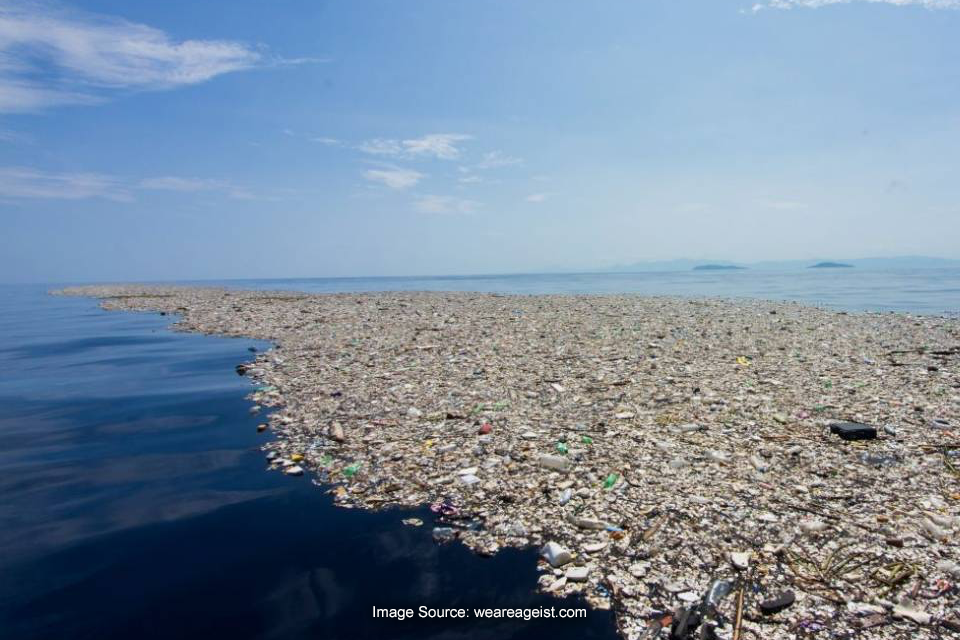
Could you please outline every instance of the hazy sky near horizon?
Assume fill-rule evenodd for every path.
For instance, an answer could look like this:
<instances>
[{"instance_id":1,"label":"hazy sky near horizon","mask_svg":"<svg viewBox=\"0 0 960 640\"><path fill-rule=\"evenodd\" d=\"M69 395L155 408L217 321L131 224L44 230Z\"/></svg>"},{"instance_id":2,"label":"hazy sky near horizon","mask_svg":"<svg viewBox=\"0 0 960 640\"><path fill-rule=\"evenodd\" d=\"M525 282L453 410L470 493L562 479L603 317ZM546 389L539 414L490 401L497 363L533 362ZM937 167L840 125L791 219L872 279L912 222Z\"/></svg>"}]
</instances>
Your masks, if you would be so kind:
<instances>
[{"instance_id":1,"label":"hazy sky near horizon","mask_svg":"<svg viewBox=\"0 0 960 640\"><path fill-rule=\"evenodd\" d=\"M116 0L45 3L0 1L0 282L491 273L587 268L680 257L745 261L790 258L926 255L960 258L960 0L577 0L333 0L129 3Z\"/></svg>"}]
</instances>

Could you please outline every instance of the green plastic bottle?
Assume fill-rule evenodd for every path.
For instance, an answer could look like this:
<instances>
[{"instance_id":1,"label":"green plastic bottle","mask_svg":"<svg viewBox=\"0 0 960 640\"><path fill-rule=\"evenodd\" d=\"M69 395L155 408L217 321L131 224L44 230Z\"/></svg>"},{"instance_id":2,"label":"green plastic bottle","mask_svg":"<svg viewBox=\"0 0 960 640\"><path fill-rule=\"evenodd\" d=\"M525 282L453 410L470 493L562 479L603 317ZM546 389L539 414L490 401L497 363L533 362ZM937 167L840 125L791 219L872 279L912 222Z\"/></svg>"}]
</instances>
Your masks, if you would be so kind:
<instances>
[{"instance_id":1,"label":"green plastic bottle","mask_svg":"<svg viewBox=\"0 0 960 640\"><path fill-rule=\"evenodd\" d=\"M608 475L603 484L604 489L607 490L611 489L616 483L619 479L619 475L615 473L612 473Z\"/></svg>"},{"instance_id":2,"label":"green plastic bottle","mask_svg":"<svg viewBox=\"0 0 960 640\"><path fill-rule=\"evenodd\" d=\"M563 454L567 454L568 452L568 446L563 442L558 442L555 447L556 451L559 453Z\"/></svg>"},{"instance_id":3,"label":"green plastic bottle","mask_svg":"<svg viewBox=\"0 0 960 640\"><path fill-rule=\"evenodd\" d=\"M355 475L359 470L362 465L358 462L347 466L343 470L343 474L347 477L351 477Z\"/></svg>"}]
</instances>

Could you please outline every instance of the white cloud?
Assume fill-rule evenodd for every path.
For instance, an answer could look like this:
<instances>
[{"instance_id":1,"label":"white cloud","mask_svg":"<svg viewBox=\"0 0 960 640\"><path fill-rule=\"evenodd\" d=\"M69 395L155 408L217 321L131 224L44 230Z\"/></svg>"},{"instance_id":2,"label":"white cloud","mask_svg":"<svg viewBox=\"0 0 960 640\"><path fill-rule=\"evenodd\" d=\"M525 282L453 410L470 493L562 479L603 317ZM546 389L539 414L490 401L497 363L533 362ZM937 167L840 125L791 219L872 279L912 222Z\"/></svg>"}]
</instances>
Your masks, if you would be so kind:
<instances>
[{"instance_id":1,"label":"white cloud","mask_svg":"<svg viewBox=\"0 0 960 640\"><path fill-rule=\"evenodd\" d=\"M550 194L544 193L538 193L529 195L524 200L529 203L542 203L548 198Z\"/></svg>"},{"instance_id":2,"label":"white cloud","mask_svg":"<svg viewBox=\"0 0 960 640\"><path fill-rule=\"evenodd\" d=\"M465 184L485 182L482 177L475 175L475 172L493 169L520 164L523 162L522 159L507 155L500 151L494 151L485 153L480 161L472 165L462 165L458 167L458 171L466 176L460 178L458 182Z\"/></svg>"},{"instance_id":3,"label":"white cloud","mask_svg":"<svg viewBox=\"0 0 960 640\"><path fill-rule=\"evenodd\" d=\"M522 163L522 159L510 156L505 154L500 151L493 151L484 154L482 160L474 166L476 169L483 170L515 165Z\"/></svg>"},{"instance_id":4,"label":"white cloud","mask_svg":"<svg viewBox=\"0 0 960 640\"><path fill-rule=\"evenodd\" d=\"M359 144L357 148L361 151L373 155L396 156L401 155L403 148L398 140L382 139L373 139Z\"/></svg>"},{"instance_id":5,"label":"white cloud","mask_svg":"<svg viewBox=\"0 0 960 640\"><path fill-rule=\"evenodd\" d=\"M30 80L20 80L12 76L0 63L0 113L19 113L36 111L52 105L82 104L90 105L99 103L103 100L95 96L73 91L43 87L39 82Z\"/></svg>"},{"instance_id":6,"label":"white cloud","mask_svg":"<svg viewBox=\"0 0 960 640\"><path fill-rule=\"evenodd\" d=\"M472 136L465 134L431 134L418 138L401 140L395 139L374 139L361 143L357 147L360 151L373 155L378 155L396 157L432 157L437 159L450 160L458 158L461 152L457 146L458 142L472 139Z\"/></svg>"},{"instance_id":7,"label":"white cloud","mask_svg":"<svg viewBox=\"0 0 960 640\"><path fill-rule=\"evenodd\" d=\"M222 192L231 197L239 199L252 199L253 195L246 190L224 181L210 179L172 176L164 176L144 179L139 182L137 186L142 189L160 191L168 191L188 193L207 192Z\"/></svg>"},{"instance_id":8,"label":"white cloud","mask_svg":"<svg viewBox=\"0 0 960 640\"><path fill-rule=\"evenodd\" d=\"M421 138L402 141L405 152L413 156L424 155L447 160L456 159L461 153L455 144L459 142L469 140L472 136L464 134L431 134Z\"/></svg>"},{"instance_id":9,"label":"white cloud","mask_svg":"<svg viewBox=\"0 0 960 640\"><path fill-rule=\"evenodd\" d=\"M129 191L115 177L92 173L54 173L19 167L0 167L0 197L20 199L43 199L76 200L95 198L102 198L115 201L132 201Z\"/></svg>"},{"instance_id":10,"label":"white cloud","mask_svg":"<svg viewBox=\"0 0 960 640\"><path fill-rule=\"evenodd\" d=\"M213 192L239 199L249 199L254 197L248 190L225 181L199 178L168 176L131 180L109 175L87 172L53 172L21 167L0 167L0 198L31 199L76 200L99 198L122 202L131 202L135 191L167 191L183 193Z\"/></svg>"},{"instance_id":11,"label":"white cloud","mask_svg":"<svg viewBox=\"0 0 960 640\"><path fill-rule=\"evenodd\" d=\"M766 0L768 1L753 5L753 11L760 11L766 9L791 9L796 7L815 8L837 4L848 4L852 2L863 2L879 4L887 4L899 6L918 6L930 9L955 9L960 8L960 0Z\"/></svg>"},{"instance_id":12,"label":"white cloud","mask_svg":"<svg viewBox=\"0 0 960 640\"><path fill-rule=\"evenodd\" d=\"M219 75L266 64L299 63L307 60L267 60L261 51L243 43L221 40L175 40L161 30L125 20L64 9L45 3L14 0L3 2L0 8L0 112L29 112L56 105L98 103L121 91L165 90L204 82Z\"/></svg>"},{"instance_id":13,"label":"white cloud","mask_svg":"<svg viewBox=\"0 0 960 640\"><path fill-rule=\"evenodd\" d=\"M390 188L395 189L405 189L416 185L425 175L413 170L404 169L397 167L387 167L389 168L367 170L363 175L367 180L381 183Z\"/></svg>"},{"instance_id":14,"label":"white cloud","mask_svg":"<svg viewBox=\"0 0 960 640\"><path fill-rule=\"evenodd\" d=\"M475 201L462 199L450 196L434 195L426 195L418 197L414 203L414 208L421 213L436 214L470 214L475 212L481 204Z\"/></svg>"}]
</instances>

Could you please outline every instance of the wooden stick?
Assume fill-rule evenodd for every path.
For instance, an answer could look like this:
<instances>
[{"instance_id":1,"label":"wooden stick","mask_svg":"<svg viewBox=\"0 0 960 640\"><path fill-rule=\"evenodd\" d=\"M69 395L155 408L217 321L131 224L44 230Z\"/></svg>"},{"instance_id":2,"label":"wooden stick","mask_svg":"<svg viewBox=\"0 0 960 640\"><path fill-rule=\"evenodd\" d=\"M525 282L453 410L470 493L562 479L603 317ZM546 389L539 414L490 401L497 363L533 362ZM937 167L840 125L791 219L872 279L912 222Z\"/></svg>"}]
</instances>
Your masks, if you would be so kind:
<instances>
[{"instance_id":1,"label":"wooden stick","mask_svg":"<svg viewBox=\"0 0 960 640\"><path fill-rule=\"evenodd\" d=\"M741 640L741 631L743 618L744 586L741 586L738 594L737 609L733 636L732 640Z\"/></svg>"}]
</instances>

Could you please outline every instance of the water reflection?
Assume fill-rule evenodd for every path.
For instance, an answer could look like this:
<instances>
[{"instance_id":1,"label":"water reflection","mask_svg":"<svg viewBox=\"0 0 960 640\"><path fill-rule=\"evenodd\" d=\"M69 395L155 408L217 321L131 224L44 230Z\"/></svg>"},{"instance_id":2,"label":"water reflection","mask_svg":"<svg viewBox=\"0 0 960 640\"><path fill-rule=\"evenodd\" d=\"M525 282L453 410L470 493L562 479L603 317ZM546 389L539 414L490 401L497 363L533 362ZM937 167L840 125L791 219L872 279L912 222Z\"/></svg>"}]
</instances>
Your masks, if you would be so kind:
<instances>
[{"instance_id":1,"label":"water reflection","mask_svg":"<svg viewBox=\"0 0 960 640\"><path fill-rule=\"evenodd\" d=\"M244 399L249 383L232 372L236 363L249 357L248 346L268 346L248 341L167 333L168 317L100 312L92 300L45 297L43 288L19 288L0 302L0 331L6 330L0 374L0 520L0 621L4 639L77 638L415 638L615 638L611 614L592 611L586 620L555 622L465 622L383 621L371 619L372 606L503 607L578 606L535 594L535 553L511 549L491 559L479 558L458 545L436 546L427 527L403 527L399 520L414 515L430 521L427 510L371 512L339 509L307 479L266 472L255 422Z\"/></svg>"}]
</instances>

